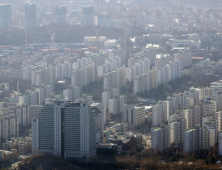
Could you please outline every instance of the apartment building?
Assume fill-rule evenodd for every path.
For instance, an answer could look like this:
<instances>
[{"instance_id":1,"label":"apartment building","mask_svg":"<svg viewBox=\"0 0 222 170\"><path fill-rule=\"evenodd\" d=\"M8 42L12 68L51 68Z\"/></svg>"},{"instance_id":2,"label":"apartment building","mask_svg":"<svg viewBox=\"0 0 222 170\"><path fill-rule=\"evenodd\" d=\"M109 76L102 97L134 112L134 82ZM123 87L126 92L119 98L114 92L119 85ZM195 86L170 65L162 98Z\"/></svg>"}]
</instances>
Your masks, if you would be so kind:
<instances>
[{"instance_id":1,"label":"apartment building","mask_svg":"<svg viewBox=\"0 0 222 170\"><path fill-rule=\"evenodd\" d=\"M109 72L106 73L105 72L103 81L104 85L104 90L107 90L109 88L116 88L118 89L124 86L126 83L125 75L126 69L125 65L124 65L120 68L116 68L116 70Z\"/></svg>"},{"instance_id":2,"label":"apartment building","mask_svg":"<svg viewBox=\"0 0 222 170\"><path fill-rule=\"evenodd\" d=\"M170 126L166 125L162 125L159 127L153 128L151 131L151 147L153 150L157 148L161 150L165 150L169 148L170 146Z\"/></svg>"},{"instance_id":3,"label":"apartment building","mask_svg":"<svg viewBox=\"0 0 222 170\"><path fill-rule=\"evenodd\" d=\"M182 113L182 117L185 118L186 122L186 128L185 129L187 130L195 128L194 127L194 122L193 124L194 120L193 109L185 109L187 110L183 110Z\"/></svg>"},{"instance_id":4,"label":"apartment building","mask_svg":"<svg viewBox=\"0 0 222 170\"><path fill-rule=\"evenodd\" d=\"M95 67L94 63L89 63L91 64L85 65L81 68L76 69L71 71L71 84L74 88L74 86L78 86L83 87L81 86L86 86L91 83L95 81Z\"/></svg>"},{"instance_id":5,"label":"apartment building","mask_svg":"<svg viewBox=\"0 0 222 170\"><path fill-rule=\"evenodd\" d=\"M104 75L104 73L110 72L115 70L116 68L120 68L121 66L121 58L117 56L113 57L115 58L110 58L109 60L105 59L105 63L103 65L97 66L97 74L99 77L103 77Z\"/></svg>"},{"instance_id":6,"label":"apartment building","mask_svg":"<svg viewBox=\"0 0 222 170\"><path fill-rule=\"evenodd\" d=\"M63 90L63 99L69 101L75 101L80 98L81 98L82 94L82 88L78 86L74 86L76 87L71 87L68 89Z\"/></svg>"},{"instance_id":7,"label":"apartment building","mask_svg":"<svg viewBox=\"0 0 222 170\"><path fill-rule=\"evenodd\" d=\"M181 122L173 122L169 124L170 128L170 143L173 144L177 144L175 145L181 144Z\"/></svg>"},{"instance_id":8,"label":"apartment building","mask_svg":"<svg viewBox=\"0 0 222 170\"><path fill-rule=\"evenodd\" d=\"M145 121L145 108L143 107L139 107L131 105L124 105L123 107L122 118L122 122L125 123L129 123L127 124L132 125L138 127L139 127L143 125Z\"/></svg>"},{"instance_id":9,"label":"apartment building","mask_svg":"<svg viewBox=\"0 0 222 170\"><path fill-rule=\"evenodd\" d=\"M190 129L186 131L183 134L184 138L183 136L184 139L183 144L183 152L188 152L192 153L193 152L198 151L198 130L196 129Z\"/></svg>"},{"instance_id":10,"label":"apartment building","mask_svg":"<svg viewBox=\"0 0 222 170\"><path fill-rule=\"evenodd\" d=\"M152 125L153 127L157 127L164 123L163 120L164 120L163 109L163 103L160 101L158 104L153 106L152 109Z\"/></svg>"}]
</instances>

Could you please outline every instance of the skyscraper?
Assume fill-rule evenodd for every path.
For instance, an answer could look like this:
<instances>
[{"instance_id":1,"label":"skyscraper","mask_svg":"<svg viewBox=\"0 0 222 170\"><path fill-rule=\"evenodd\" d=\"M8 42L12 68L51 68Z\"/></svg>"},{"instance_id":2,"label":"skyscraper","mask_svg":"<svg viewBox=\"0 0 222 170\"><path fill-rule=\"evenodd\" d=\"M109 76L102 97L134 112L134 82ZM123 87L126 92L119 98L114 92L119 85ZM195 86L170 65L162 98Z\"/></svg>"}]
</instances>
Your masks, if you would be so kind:
<instances>
[{"instance_id":1,"label":"skyscraper","mask_svg":"<svg viewBox=\"0 0 222 170\"><path fill-rule=\"evenodd\" d=\"M56 6L55 9L55 23L58 24L65 24L66 22L66 7L64 6L58 7L60 6Z\"/></svg>"},{"instance_id":2,"label":"skyscraper","mask_svg":"<svg viewBox=\"0 0 222 170\"><path fill-rule=\"evenodd\" d=\"M82 10L83 18L82 25L94 25L94 7L92 6L88 6L90 7L83 7Z\"/></svg>"},{"instance_id":3,"label":"skyscraper","mask_svg":"<svg viewBox=\"0 0 222 170\"><path fill-rule=\"evenodd\" d=\"M25 3L24 5L25 15L25 28L27 29L31 29L36 27L36 4Z\"/></svg>"},{"instance_id":4,"label":"skyscraper","mask_svg":"<svg viewBox=\"0 0 222 170\"><path fill-rule=\"evenodd\" d=\"M69 158L71 157L79 159L85 159L87 160L91 157L96 155L96 140L95 121L93 112L91 107L84 103L78 103L62 101L55 101L54 104L48 104L42 107L40 111L37 119L33 119L32 130L33 140L33 154L43 153L52 154L64 158Z\"/></svg>"},{"instance_id":5,"label":"skyscraper","mask_svg":"<svg viewBox=\"0 0 222 170\"><path fill-rule=\"evenodd\" d=\"M0 4L0 28L3 29L7 29L12 27L12 5L10 4Z\"/></svg>"}]
</instances>

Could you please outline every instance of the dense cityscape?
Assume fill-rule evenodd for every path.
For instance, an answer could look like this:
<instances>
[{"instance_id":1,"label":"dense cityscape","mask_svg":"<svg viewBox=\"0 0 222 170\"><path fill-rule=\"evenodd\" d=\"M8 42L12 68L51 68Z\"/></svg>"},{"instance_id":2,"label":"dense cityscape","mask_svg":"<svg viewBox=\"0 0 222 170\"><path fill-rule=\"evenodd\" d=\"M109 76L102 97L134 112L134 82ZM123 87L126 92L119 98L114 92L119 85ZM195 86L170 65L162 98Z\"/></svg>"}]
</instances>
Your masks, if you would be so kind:
<instances>
[{"instance_id":1,"label":"dense cityscape","mask_svg":"<svg viewBox=\"0 0 222 170\"><path fill-rule=\"evenodd\" d=\"M222 152L222 4L220 0L173 1L157 0L51 0L47 1L39 0L24 1L20 0L2 0L0 6L0 169L7 170L16 170L99 169L139 169L143 170L156 169L222 169Z\"/></svg>"}]
</instances>

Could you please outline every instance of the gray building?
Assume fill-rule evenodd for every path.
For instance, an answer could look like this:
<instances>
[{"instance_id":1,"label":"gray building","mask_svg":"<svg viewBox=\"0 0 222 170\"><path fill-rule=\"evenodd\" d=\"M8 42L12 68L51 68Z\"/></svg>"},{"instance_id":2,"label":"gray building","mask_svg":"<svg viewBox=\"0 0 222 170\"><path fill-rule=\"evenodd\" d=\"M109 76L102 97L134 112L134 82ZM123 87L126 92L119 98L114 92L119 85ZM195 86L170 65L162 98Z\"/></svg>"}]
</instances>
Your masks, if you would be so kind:
<instances>
[{"instance_id":1,"label":"gray building","mask_svg":"<svg viewBox=\"0 0 222 170\"><path fill-rule=\"evenodd\" d=\"M88 161L90 157L95 156L96 154L96 140L95 121L94 114L91 107L84 103L80 103L61 101L56 101L52 104L49 104L42 107L40 111L37 119L33 119L32 128L33 144L32 149L34 154L43 153L52 154L64 158L76 158L79 160L84 160Z\"/></svg>"},{"instance_id":2,"label":"gray building","mask_svg":"<svg viewBox=\"0 0 222 170\"><path fill-rule=\"evenodd\" d=\"M26 3L24 4L25 16L25 28L28 29L32 29L36 27L36 15L37 17L36 12L36 4Z\"/></svg>"},{"instance_id":3,"label":"gray building","mask_svg":"<svg viewBox=\"0 0 222 170\"><path fill-rule=\"evenodd\" d=\"M60 6L56 6L55 9L55 23L58 24L65 24L66 22L66 7L65 6L61 6L60 8Z\"/></svg>"},{"instance_id":4,"label":"gray building","mask_svg":"<svg viewBox=\"0 0 222 170\"><path fill-rule=\"evenodd\" d=\"M12 27L12 5L10 4L0 4L0 28L3 29L8 29Z\"/></svg>"}]
</instances>

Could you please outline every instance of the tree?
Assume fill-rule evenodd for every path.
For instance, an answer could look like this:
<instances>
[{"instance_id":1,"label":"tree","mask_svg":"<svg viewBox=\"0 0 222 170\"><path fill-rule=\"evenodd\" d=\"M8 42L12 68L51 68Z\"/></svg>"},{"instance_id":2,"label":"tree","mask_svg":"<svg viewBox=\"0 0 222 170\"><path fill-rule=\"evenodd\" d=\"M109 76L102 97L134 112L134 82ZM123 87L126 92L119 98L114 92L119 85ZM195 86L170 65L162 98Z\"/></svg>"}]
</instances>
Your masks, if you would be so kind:
<instances>
[{"instance_id":1,"label":"tree","mask_svg":"<svg viewBox=\"0 0 222 170\"><path fill-rule=\"evenodd\" d=\"M192 158L195 158L195 153L193 151Z\"/></svg>"},{"instance_id":2,"label":"tree","mask_svg":"<svg viewBox=\"0 0 222 170\"><path fill-rule=\"evenodd\" d=\"M43 170L41 163L39 166L38 165L36 170Z\"/></svg>"}]
</instances>

